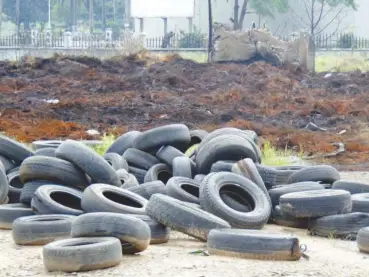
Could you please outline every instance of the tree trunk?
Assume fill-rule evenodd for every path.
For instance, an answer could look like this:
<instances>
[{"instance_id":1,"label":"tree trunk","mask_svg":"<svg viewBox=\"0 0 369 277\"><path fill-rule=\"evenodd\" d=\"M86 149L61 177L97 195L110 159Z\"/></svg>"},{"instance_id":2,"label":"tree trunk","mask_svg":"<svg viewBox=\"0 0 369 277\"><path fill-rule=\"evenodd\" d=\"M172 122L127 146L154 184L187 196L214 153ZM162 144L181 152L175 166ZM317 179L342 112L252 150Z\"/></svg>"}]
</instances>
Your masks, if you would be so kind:
<instances>
[{"instance_id":1,"label":"tree trunk","mask_svg":"<svg viewBox=\"0 0 369 277\"><path fill-rule=\"evenodd\" d=\"M212 5L211 0L208 0L208 22L209 28L208 45L208 62L210 62L212 61L213 43L212 45L213 35L213 28L212 9Z\"/></svg>"},{"instance_id":2,"label":"tree trunk","mask_svg":"<svg viewBox=\"0 0 369 277\"><path fill-rule=\"evenodd\" d=\"M2 33L2 24L3 16L2 18L3 8L3 0L0 0L0 36Z\"/></svg>"},{"instance_id":3,"label":"tree trunk","mask_svg":"<svg viewBox=\"0 0 369 277\"><path fill-rule=\"evenodd\" d=\"M105 0L102 0L102 26L104 32L106 29L106 9Z\"/></svg>"},{"instance_id":4,"label":"tree trunk","mask_svg":"<svg viewBox=\"0 0 369 277\"><path fill-rule=\"evenodd\" d=\"M233 24L233 28L234 30L238 30L239 28L239 0L235 0L234 7Z\"/></svg>"},{"instance_id":5,"label":"tree trunk","mask_svg":"<svg viewBox=\"0 0 369 277\"><path fill-rule=\"evenodd\" d=\"M315 29L314 27L315 23L314 12L315 0L312 0L311 7L311 29L310 31L311 35L314 35Z\"/></svg>"},{"instance_id":6,"label":"tree trunk","mask_svg":"<svg viewBox=\"0 0 369 277\"><path fill-rule=\"evenodd\" d=\"M241 10L240 17L238 23L238 29L243 29L243 27L245 16L247 11L248 1L250 0L244 0L243 3Z\"/></svg>"},{"instance_id":7,"label":"tree trunk","mask_svg":"<svg viewBox=\"0 0 369 277\"><path fill-rule=\"evenodd\" d=\"M94 11L93 4L93 0L88 0L90 1L89 4L89 20L90 34L93 34L94 21L93 19Z\"/></svg>"},{"instance_id":8,"label":"tree trunk","mask_svg":"<svg viewBox=\"0 0 369 277\"><path fill-rule=\"evenodd\" d=\"M20 30L20 0L16 0L16 19L17 33L19 36Z\"/></svg>"}]
</instances>

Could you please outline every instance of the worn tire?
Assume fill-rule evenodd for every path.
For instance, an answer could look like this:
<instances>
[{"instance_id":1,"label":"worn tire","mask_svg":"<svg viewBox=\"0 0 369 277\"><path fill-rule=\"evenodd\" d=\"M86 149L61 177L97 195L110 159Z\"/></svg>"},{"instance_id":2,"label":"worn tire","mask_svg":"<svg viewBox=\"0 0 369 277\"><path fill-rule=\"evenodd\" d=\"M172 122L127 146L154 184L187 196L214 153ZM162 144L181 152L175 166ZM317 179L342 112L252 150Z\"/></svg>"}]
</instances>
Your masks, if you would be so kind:
<instances>
[{"instance_id":1,"label":"worn tire","mask_svg":"<svg viewBox=\"0 0 369 277\"><path fill-rule=\"evenodd\" d=\"M338 189L345 190L349 191L352 195L354 194L369 193L369 184L355 181L347 180L338 180L333 183L332 189Z\"/></svg>"},{"instance_id":2,"label":"worn tire","mask_svg":"<svg viewBox=\"0 0 369 277\"><path fill-rule=\"evenodd\" d=\"M81 189L85 188L89 183L87 179L85 174L73 164L71 162L67 161L57 158L42 156L34 156L25 160L22 164L19 171L20 176L20 180L24 183L32 181L36 181L43 180L61 184L68 186L75 187Z\"/></svg>"},{"instance_id":3,"label":"worn tire","mask_svg":"<svg viewBox=\"0 0 369 277\"><path fill-rule=\"evenodd\" d=\"M232 169L233 165L237 162L233 161L218 161L214 163L213 163L211 167L210 172L215 172L213 173L220 172L232 172Z\"/></svg>"},{"instance_id":4,"label":"worn tire","mask_svg":"<svg viewBox=\"0 0 369 277\"><path fill-rule=\"evenodd\" d=\"M214 230L210 231L207 243L207 247L209 254L228 256L251 259L268 260L280 260L295 261L301 259L301 254L299 240L296 236L284 234L273 234L255 230L250 230L230 229L228 230Z\"/></svg>"},{"instance_id":5,"label":"worn tire","mask_svg":"<svg viewBox=\"0 0 369 277\"><path fill-rule=\"evenodd\" d=\"M157 151L156 156L161 162L167 164L168 166L172 166L173 164L173 160L178 157L186 157L186 155L182 152L174 147L170 146L163 146Z\"/></svg>"},{"instance_id":6,"label":"worn tire","mask_svg":"<svg viewBox=\"0 0 369 277\"><path fill-rule=\"evenodd\" d=\"M270 189L277 184L276 183L277 170L271 167L259 164L256 163L255 165L265 185L267 189Z\"/></svg>"},{"instance_id":7,"label":"worn tire","mask_svg":"<svg viewBox=\"0 0 369 277\"><path fill-rule=\"evenodd\" d=\"M0 170L0 203L3 203L7 197L9 192L9 183L8 178L4 170Z\"/></svg>"},{"instance_id":8,"label":"worn tire","mask_svg":"<svg viewBox=\"0 0 369 277\"><path fill-rule=\"evenodd\" d=\"M0 154L0 160L4 167L5 171L5 173L8 173L8 171L14 168L15 166L16 168L15 162L10 159L4 156L1 156Z\"/></svg>"},{"instance_id":9,"label":"worn tire","mask_svg":"<svg viewBox=\"0 0 369 277\"><path fill-rule=\"evenodd\" d=\"M181 177L192 178L194 174L193 173L193 169L197 168L196 167L196 164L187 157L177 157L173 159L172 168L174 178L175 177Z\"/></svg>"},{"instance_id":10,"label":"worn tire","mask_svg":"<svg viewBox=\"0 0 369 277\"><path fill-rule=\"evenodd\" d=\"M16 219L13 223L12 236L15 243L19 245L44 245L55 240L66 238L70 236L71 227L72 221L77 217L70 215L36 215L30 216L23 217Z\"/></svg>"},{"instance_id":11,"label":"worn tire","mask_svg":"<svg viewBox=\"0 0 369 277\"><path fill-rule=\"evenodd\" d=\"M207 131L203 130L190 130L190 142L189 146L193 146L193 145L201 143L201 142L209 133Z\"/></svg>"},{"instance_id":12,"label":"worn tire","mask_svg":"<svg viewBox=\"0 0 369 277\"><path fill-rule=\"evenodd\" d=\"M45 185L38 188L34 194L31 202L31 206L35 213L40 215L47 214L58 214L75 215L79 215L83 214L83 209L82 211L81 204L82 192L78 190L72 188L56 185Z\"/></svg>"},{"instance_id":13,"label":"worn tire","mask_svg":"<svg viewBox=\"0 0 369 277\"><path fill-rule=\"evenodd\" d=\"M122 247L119 239L112 237L92 237L88 238L75 238L62 240L49 243L43 247L43 260L45 268L49 271L75 272L82 271L86 271L106 268L115 266L121 263L122 257Z\"/></svg>"},{"instance_id":14,"label":"worn tire","mask_svg":"<svg viewBox=\"0 0 369 277\"><path fill-rule=\"evenodd\" d=\"M143 197L148 200L149 200L152 195L158 193L167 195L167 188L163 182L159 181L153 181L145 183L144 183L138 186L132 187L127 189Z\"/></svg>"},{"instance_id":15,"label":"worn tire","mask_svg":"<svg viewBox=\"0 0 369 277\"><path fill-rule=\"evenodd\" d=\"M237 228L260 229L266 224L271 214L271 204L264 192L255 184L248 179L235 173L219 172L207 178L202 182L200 190L200 204L205 210L229 222L231 226ZM245 200L253 203L251 212L247 213L238 211L225 204L220 196L223 190L231 192L242 197L243 196Z\"/></svg>"},{"instance_id":16,"label":"worn tire","mask_svg":"<svg viewBox=\"0 0 369 277\"><path fill-rule=\"evenodd\" d=\"M20 201L20 196L24 185L20 179L19 171L15 171L15 172L10 173L7 175L9 186L8 196L9 198L9 203L19 203Z\"/></svg>"},{"instance_id":17,"label":"worn tire","mask_svg":"<svg viewBox=\"0 0 369 277\"><path fill-rule=\"evenodd\" d=\"M310 234L319 236L328 237L342 238L349 239L355 239L358 232L361 228L369 226L369 214L365 213L355 212L357 213L352 213L336 215L326 216L310 221L309 228Z\"/></svg>"},{"instance_id":18,"label":"worn tire","mask_svg":"<svg viewBox=\"0 0 369 277\"><path fill-rule=\"evenodd\" d=\"M82 206L84 211L88 213L97 212L112 212L126 214L145 214L145 209L147 204L147 200L141 196L128 190L112 186L105 184L94 184L85 189L83 194L82 201Z\"/></svg>"},{"instance_id":19,"label":"worn tire","mask_svg":"<svg viewBox=\"0 0 369 277\"><path fill-rule=\"evenodd\" d=\"M168 180L172 177L173 177L172 169L167 165L165 164L156 164L148 170L145 176L144 181L145 183L148 182L160 180L161 181L165 184L166 184Z\"/></svg>"},{"instance_id":20,"label":"worn tire","mask_svg":"<svg viewBox=\"0 0 369 277\"><path fill-rule=\"evenodd\" d=\"M82 215L78 217L73 221L71 231L71 237L115 237L121 241L123 254L132 254L144 251L150 245L151 234L149 226L145 222L138 218L128 215L114 213L100 212L92 213Z\"/></svg>"},{"instance_id":21,"label":"worn tire","mask_svg":"<svg viewBox=\"0 0 369 277\"><path fill-rule=\"evenodd\" d=\"M138 168L129 166L129 173L133 175L134 175L137 180L139 184L141 184L145 182L145 177L148 171Z\"/></svg>"},{"instance_id":22,"label":"worn tire","mask_svg":"<svg viewBox=\"0 0 369 277\"><path fill-rule=\"evenodd\" d=\"M130 166L136 167L142 169L148 170L153 166L160 163L160 161L154 156L143 151L136 149L133 148L129 148L124 152L123 156Z\"/></svg>"},{"instance_id":23,"label":"worn tire","mask_svg":"<svg viewBox=\"0 0 369 277\"><path fill-rule=\"evenodd\" d=\"M351 196L349 192L342 190L314 190L312 191L295 192L282 195L280 198L280 205L282 213L290 215L297 218L311 218L331 215L342 214L350 213L352 209L352 205Z\"/></svg>"},{"instance_id":24,"label":"worn tire","mask_svg":"<svg viewBox=\"0 0 369 277\"><path fill-rule=\"evenodd\" d=\"M282 226L294 228L303 229L308 229L309 223L309 218L295 218L286 214L283 214L281 210L279 205L278 205L274 207L272 214L272 221L276 224Z\"/></svg>"},{"instance_id":25,"label":"worn tire","mask_svg":"<svg viewBox=\"0 0 369 277\"><path fill-rule=\"evenodd\" d=\"M172 197L182 201L189 202L197 204L200 204L199 197L200 187L200 183L192 179L184 177L173 177L171 178L170 178L166 185L167 189L168 195Z\"/></svg>"},{"instance_id":26,"label":"worn tire","mask_svg":"<svg viewBox=\"0 0 369 277\"><path fill-rule=\"evenodd\" d=\"M36 150L44 148L57 148L65 141L61 140L38 140L40 141L36 141L32 142L32 147L35 151ZM103 142L99 140L80 140L77 142L84 144L84 145L95 146L99 145Z\"/></svg>"},{"instance_id":27,"label":"worn tire","mask_svg":"<svg viewBox=\"0 0 369 277\"><path fill-rule=\"evenodd\" d=\"M276 176L275 185L281 185L288 184L288 180L291 175L297 171L302 169L306 166L275 166L274 169L276 169Z\"/></svg>"},{"instance_id":28,"label":"worn tire","mask_svg":"<svg viewBox=\"0 0 369 277\"><path fill-rule=\"evenodd\" d=\"M146 215L129 214L131 215L129 216L133 216L140 219L150 226L151 234L150 244L161 244L166 243L169 241L170 235L170 228L169 228L153 219Z\"/></svg>"},{"instance_id":29,"label":"worn tire","mask_svg":"<svg viewBox=\"0 0 369 277\"><path fill-rule=\"evenodd\" d=\"M110 164L113 169L117 171L121 169L129 170L128 169L128 164L126 160L120 155L116 153L107 153L102 156L109 164Z\"/></svg>"},{"instance_id":30,"label":"worn tire","mask_svg":"<svg viewBox=\"0 0 369 277\"><path fill-rule=\"evenodd\" d=\"M359 193L351 196L352 202L352 212L358 212L369 213L369 193Z\"/></svg>"},{"instance_id":31,"label":"worn tire","mask_svg":"<svg viewBox=\"0 0 369 277\"><path fill-rule=\"evenodd\" d=\"M35 156L41 156L56 157L55 153L56 149L57 148L47 147L45 148L41 148L35 151Z\"/></svg>"},{"instance_id":32,"label":"worn tire","mask_svg":"<svg viewBox=\"0 0 369 277\"><path fill-rule=\"evenodd\" d=\"M132 148L133 144L133 142L137 137L141 135L141 132L137 131L130 131L126 133L125 133L116 139L111 146L107 149L106 153L116 153L120 155L124 155L123 154L127 149Z\"/></svg>"},{"instance_id":33,"label":"worn tire","mask_svg":"<svg viewBox=\"0 0 369 277\"><path fill-rule=\"evenodd\" d=\"M19 164L24 160L29 157L34 155L35 154L24 145L8 137L1 135L0 136L0 155L12 160L17 164Z\"/></svg>"},{"instance_id":34,"label":"worn tire","mask_svg":"<svg viewBox=\"0 0 369 277\"><path fill-rule=\"evenodd\" d=\"M187 126L182 124L172 124L154 128L144 132L134 140L133 144L133 148L137 148L146 152L155 153L163 146L172 146L178 149L186 149L190 142L190 134L189 130Z\"/></svg>"},{"instance_id":35,"label":"worn tire","mask_svg":"<svg viewBox=\"0 0 369 277\"><path fill-rule=\"evenodd\" d=\"M117 174L121 184L120 188L126 188L126 189L140 185L137 179L134 175L129 173L124 169L121 169L117 171Z\"/></svg>"},{"instance_id":36,"label":"worn tire","mask_svg":"<svg viewBox=\"0 0 369 277\"><path fill-rule=\"evenodd\" d=\"M159 194L155 194L150 199L147 205L146 210L147 215L164 225L172 229L196 238L202 241L206 241L209 231L213 229L230 228L230 226L226 221L198 208L194 207L192 203L186 203L168 196Z\"/></svg>"},{"instance_id":37,"label":"worn tire","mask_svg":"<svg viewBox=\"0 0 369 277\"><path fill-rule=\"evenodd\" d=\"M32 209L27 206L23 204L17 204L19 203L15 204L4 204L0 205L0 229L12 229L12 225L13 223L16 219L21 217L34 215L34 213Z\"/></svg>"},{"instance_id":38,"label":"worn tire","mask_svg":"<svg viewBox=\"0 0 369 277\"><path fill-rule=\"evenodd\" d=\"M34 194L38 188L44 185L61 185L59 184L55 184L48 181L31 181L26 183L25 183L22 189L21 188L20 199L20 203L22 203L30 206L32 198L33 198Z\"/></svg>"},{"instance_id":39,"label":"worn tire","mask_svg":"<svg viewBox=\"0 0 369 277\"><path fill-rule=\"evenodd\" d=\"M88 175L91 179L91 183L104 183L116 186L120 186L121 184L115 170L111 167L107 161L90 148L76 141L70 140L66 140L57 148L56 153L56 157L62 159L66 160L72 163L79 168Z\"/></svg>"},{"instance_id":40,"label":"worn tire","mask_svg":"<svg viewBox=\"0 0 369 277\"><path fill-rule=\"evenodd\" d=\"M318 182L320 181L324 183L331 184L340 179L340 174L334 167L327 165L318 165L314 166L308 166L301 169L295 172L288 178L288 184L295 183L309 181L313 181Z\"/></svg>"},{"instance_id":41,"label":"worn tire","mask_svg":"<svg viewBox=\"0 0 369 277\"><path fill-rule=\"evenodd\" d=\"M369 227L364 227L358 231L357 238L357 246L360 252L367 253L369 253Z\"/></svg>"},{"instance_id":42,"label":"worn tire","mask_svg":"<svg viewBox=\"0 0 369 277\"><path fill-rule=\"evenodd\" d=\"M198 174L194 176L194 180L200 183L203 181L206 176L207 175L202 174Z\"/></svg>"}]
</instances>

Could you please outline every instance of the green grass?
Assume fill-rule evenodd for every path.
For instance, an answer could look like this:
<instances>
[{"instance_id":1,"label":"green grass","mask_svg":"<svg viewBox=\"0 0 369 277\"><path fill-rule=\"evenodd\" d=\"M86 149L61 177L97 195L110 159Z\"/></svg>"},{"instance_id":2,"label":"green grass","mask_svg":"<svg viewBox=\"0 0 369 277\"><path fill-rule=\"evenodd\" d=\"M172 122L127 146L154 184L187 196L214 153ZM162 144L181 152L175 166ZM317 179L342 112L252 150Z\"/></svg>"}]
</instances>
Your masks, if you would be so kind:
<instances>
[{"instance_id":1,"label":"green grass","mask_svg":"<svg viewBox=\"0 0 369 277\"><path fill-rule=\"evenodd\" d=\"M316 58L316 72L346 72L359 70L365 72L369 71L369 59L366 57L358 55L337 56L331 55L324 55Z\"/></svg>"},{"instance_id":2,"label":"green grass","mask_svg":"<svg viewBox=\"0 0 369 277\"><path fill-rule=\"evenodd\" d=\"M112 144L115 140L117 138L113 135L110 135L104 134L102 138L101 137L102 142L101 144L94 146L90 146L91 148L95 150L98 154L103 155L106 151Z\"/></svg>"},{"instance_id":3,"label":"green grass","mask_svg":"<svg viewBox=\"0 0 369 277\"><path fill-rule=\"evenodd\" d=\"M291 160L293 156L296 156L296 153L290 150L286 149L282 150L275 147L268 141L265 141L263 147L261 148L262 156L262 164L270 166L287 166L292 164ZM301 158L303 154L299 153L297 156Z\"/></svg>"}]
</instances>

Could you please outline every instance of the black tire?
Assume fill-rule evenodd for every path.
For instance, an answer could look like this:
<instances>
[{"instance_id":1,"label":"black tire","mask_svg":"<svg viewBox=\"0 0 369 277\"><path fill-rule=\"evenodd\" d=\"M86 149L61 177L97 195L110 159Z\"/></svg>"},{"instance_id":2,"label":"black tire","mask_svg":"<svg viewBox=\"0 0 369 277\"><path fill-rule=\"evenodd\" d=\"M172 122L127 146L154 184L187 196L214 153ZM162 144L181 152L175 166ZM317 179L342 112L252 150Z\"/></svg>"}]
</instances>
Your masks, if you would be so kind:
<instances>
[{"instance_id":1,"label":"black tire","mask_svg":"<svg viewBox=\"0 0 369 277\"><path fill-rule=\"evenodd\" d=\"M311 221L309 225L309 230L311 235L314 235L326 237L340 238L351 239L351 240L355 239L358 232L361 228L369 226L369 214L356 212L357 213L352 213L336 215L326 216L316 219Z\"/></svg>"},{"instance_id":2,"label":"black tire","mask_svg":"<svg viewBox=\"0 0 369 277\"><path fill-rule=\"evenodd\" d=\"M203 181L206 176L207 175L202 174L198 174L194 176L194 180L200 183Z\"/></svg>"},{"instance_id":3,"label":"black tire","mask_svg":"<svg viewBox=\"0 0 369 277\"><path fill-rule=\"evenodd\" d=\"M159 164L155 165L149 169L146 174L144 180L145 183L148 182L160 180L161 181L165 184L166 184L168 180L172 177L173 177L173 174L171 169L168 165L164 164Z\"/></svg>"},{"instance_id":4,"label":"black tire","mask_svg":"<svg viewBox=\"0 0 369 277\"><path fill-rule=\"evenodd\" d=\"M94 184L85 189L83 194L82 201L82 206L84 211L88 213L97 212L112 212L126 214L145 214L145 209L147 204L147 200L141 196L128 190L112 186L105 184Z\"/></svg>"},{"instance_id":5,"label":"black tire","mask_svg":"<svg viewBox=\"0 0 369 277\"><path fill-rule=\"evenodd\" d=\"M20 176L19 171L15 171L15 172L10 173L7 175L9 187L8 195L10 204L15 203L19 203L20 201L20 197L23 186L23 184L21 180L20 181Z\"/></svg>"},{"instance_id":6,"label":"black tire","mask_svg":"<svg viewBox=\"0 0 369 277\"><path fill-rule=\"evenodd\" d=\"M167 189L168 195L179 200L192 203L199 204L200 204L199 197L200 187L200 183L196 181L189 178L183 177L173 177L171 178L170 178L166 185Z\"/></svg>"},{"instance_id":7,"label":"black tire","mask_svg":"<svg viewBox=\"0 0 369 277\"><path fill-rule=\"evenodd\" d=\"M82 189L86 187L89 183L84 172L83 172L70 162L57 158L42 156L34 156L25 160L22 164L19 172L20 176L20 180L24 183L32 181L44 180Z\"/></svg>"},{"instance_id":8,"label":"black tire","mask_svg":"<svg viewBox=\"0 0 369 277\"><path fill-rule=\"evenodd\" d=\"M210 231L207 243L207 247L209 254L228 256L251 259L268 260L280 260L295 261L301 259L301 254L299 240L296 236L284 234L271 234L256 230L244 230L230 229L228 230L214 230Z\"/></svg>"},{"instance_id":9,"label":"black tire","mask_svg":"<svg viewBox=\"0 0 369 277\"><path fill-rule=\"evenodd\" d=\"M152 181L150 182L144 183L138 186L129 188L127 189L143 197L148 200L149 200L152 195L158 193L167 195L167 188L163 182L159 181Z\"/></svg>"},{"instance_id":10,"label":"black tire","mask_svg":"<svg viewBox=\"0 0 369 277\"><path fill-rule=\"evenodd\" d=\"M40 140L38 141L34 141L32 144L33 149L36 150L44 148L57 148L65 141L59 140ZM96 146L101 144L103 142L99 140L79 140L79 143L90 146Z\"/></svg>"},{"instance_id":11,"label":"black tire","mask_svg":"<svg viewBox=\"0 0 369 277\"><path fill-rule=\"evenodd\" d=\"M129 173L133 175L134 175L137 180L139 184L141 184L145 182L145 177L148 171L138 168L129 166Z\"/></svg>"},{"instance_id":12,"label":"black tire","mask_svg":"<svg viewBox=\"0 0 369 277\"><path fill-rule=\"evenodd\" d=\"M191 130L190 133L190 142L189 146L193 146L193 145L201 143L201 142L209 133L207 131L203 130Z\"/></svg>"},{"instance_id":13,"label":"black tire","mask_svg":"<svg viewBox=\"0 0 369 277\"><path fill-rule=\"evenodd\" d=\"M162 194L155 194L150 199L147 205L146 210L147 215L164 225L172 229L173 230L181 232L198 239L206 242L209 231L213 229L230 228L230 226L226 221L198 208L194 207L192 203L187 203Z\"/></svg>"},{"instance_id":14,"label":"black tire","mask_svg":"<svg viewBox=\"0 0 369 277\"><path fill-rule=\"evenodd\" d=\"M6 157L0 155L0 160L2 163L4 167L6 173L8 173L8 171L12 169L16 166L14 162L10 159Z\"/></svg>"},{"instance_id":15,"label":"black tire","mask_svg":"<svg viewBox=\"0 0 369 277\"><path fill-rule=\"evenodd\" d=\"M31 202L31 206L35 213L40 215L47 214L58 214L75 215L79 215L83 214L83 211L81 205L82 192L72 188L56 185L45 185L38 188L34 194Z\"/></svg>"},{"instance_id":16,"label":"black tire","mask_svg":"<svg viewBox=\"0 0 369 277\"><path fill-rule=\"evenodd\" d=\"M274 169L276 169L276 176L275 185L281 185L288 184L288 180L291 175L297 171L302 169L306 166L275 166Z\"/></svg>"},{"instance_id":17,"label":"black tire","mask_svg":"<svg viewBox=\"0 0 369 277\"><path fill-rule=\"evenodd\" d=\"M15 172L18 172L20 168L20 166L17 166L13 168L8 171L7 174L8 175Z\"/></svg>"},{"instance_id":18,"label":"black tire","mask_svg":"<svg viewBox=\"0 0 369 277\"><path fill-rule=\"evenodd\" d=\"M133 216L140 219L150 226L151 234L150 244L161 244L166 243L169 241L170 235L170 228L169 228L153 219L146 215L129 214L131 215L129 216Z\"/></svg>"},{"instance_id":19,"label":"black tire","mask_svg":"<svg viewBox=\"0 0 369 277\"><path fill-rule=\"evenodd\" d=\"M30 206L32 198L33 198L34 194L38 188L44 185L59 185L61 184L52 183L48 181L32 181L25 183L22 189L21 190L19 202L24 204Z\"/></svg>"},{"instance_id":20,"label":"black tire","mask_svg":"<svg viewBox=\"0 0 369 277\"><path fill-rule=\"evenodd\" d=\"M130 131L122 135L114 141L112 145L107 149L106 153L116 153L120 155L124 155L123 154L127 149L132 148L134 140L141 135L141 132L137 131Z\"/></svg>"},{"instance_id":21,"label":"black tire","mask_svg":"<svg viewBox=\"0 0 369 277\"><path fill-rule=\"evenodd\" d=\"M256 163L255 165L267 189L270 189L277 184L276 183L277 170L271 167L259 164Z\"/></svg>"},{"instance_id":22,"label":"black tire","mask_svg":"<svg viewBox=\"0 0 369 277\"><path fill-rule=\"evenodd\" d=\"M12 229L12 225L13 223L16 219L21 217L34 215L34 213L32 209L25 205L21 204L3 204L1 205L0 206L0 229Z\"/></svg>"},{"instance_id":23,"label":"black tire","mask_svg":"<svg viewBox=\"0 0 369 277\"><path fill-rule=\"evenodd\" d=\"M41 148L35 151L35 156L43 156L56 157L55 153L56 149L56 148L47 147L45 148Z\"/></svg>"},{"instance_id":24,"label":"black tire","mask_svg":"<svg viewBox=\"0 0 369 277\"><path fill-rule=\"evenodd\" d=\"M309 181L314 181L318 182L320 181L324 183L331 184L340 179L340 174L334 167L327 165L317 165L315 166L308 166L295 172L288 178L288 182L289 184L293 183Z\"/></svg>"},{"instance_id":25,"label":"black tire","mask_svg":"<svg viewBox=\"0 0 369 277\"><path fill-rule=\"evenodd\" d=\"M8 178L5 172L5 171L0 169L0 203L3 203L7 197L9 192L9 183Z\"/></svg>"},{"instance_id":26,"label":"black tire","mask_svg":"<svg viewBox=\"0 0 369 277\"><path fill-rule=\"evenodd\" d=\"M364 227L358 231L357 238L357 246L360 252L367 253L369 253L369 227Z\"/></svg>"},{"instance_id":27,"label":"black tire","mask_svg":"<svg viewBox=\"0 0 369 277\"><path fill-rule=\"evenodd\" d=\"M117 171L117 173L118 177L121 183L121 184L120 188L124 188L126 189L140 185L137 179L134 175L129 173L124 169L121 169Z\"/></svg>"},{"instance_id":28,"label":"black tire","mask_svg":"<svg viewBox=\"0 0 369 277\"><path fill-rule=\"evenodd\" d=\"M115 170L111 167L107 161L90 148L76 141L70 140L66 140L57 148L56 153L56 157L66 160L72 163L79 168L88 175L91 179L92 183L104 183L116 186L120 186L121 184Z\"/></svg>"},{"instance_id":29,"label":"black tire","mask_svg":"<svg viewBox=\"0 0 369 277\"><path fill-rule=\"evenodd\" d=\"M194 174L193 173L193 168L197 167L196 166L195 163L191 161L192 160L187 157L177 157L173 159L172 168L173 172L173 176L192 178Z\"/></svg>"},{"instance_id":30,"label":"black tire","mask_svg":"<svg viewBox=\"0 0 369 277\"><path fill-rule=\"evenodd\" d=\"M305 191L316 190L324 190L324 186L317 182L299 182L301 183L296 183L282 186L271 189L268 192L270 196L272 203L272 207L279 205L279 200L281 196L288 193Z\"/></svg>"},{"instance_id":31,"label":"black tire","mask_svg":"<svg viewBox=\"0 0 369 277\"><path fill-rule=\"evenodd\" d=\"M282 195L280 198L280 205L282 213L290 215L297 218L311 218L332 215L350 213L352 209L352 205L351 196L349 192L342 190L315 190L311 191L295 192Z\"/></svg>"},{"instance_id":32,"label":"black tire","mask_svg":"<svg viewBox=\"0 0 369 277\"><path fill-rule=\"evenodd\" d=\"M72 221L77 217L70 215L36 215L30 216L23 217L16 219L13 223L12 236L15 243L19 245L44 245L55 240L64 238L68 238L70 235Z\"/></svg>"},{"instance_id":33,"label":"black tire","mask_svg":"<svg viewBox=\"0 0 369 277\"><path fill-rule=\"evenodd\" d=\"M1 203L0 204L0 205L4 205L9 203L9 197L5 197L7 198Z\"/></svg>"},{"instance_id":34,"label":"black tire","mask_svg":"<svg viewBox=\"0 0 369 277\"><path fill-rule=\"evenodd\" d=\"M156 155L161 162L167 164L168 166L172 166L173 164L173 160L177 157L187 157L184 153L177 149L171 146L163 146L157 151Z\"/></svg>"},{"instance_id":35,"label":"black tire","mask_svg":"<svg viewBox=\"0 0 369 277\"><path fill-rule=\"evenodd\" d=\"M271 214L271 204L264 192L255 184L251 181L244 177L233 173L223 172L219 172L207 178L202 182L200 190L200 204L205 210L229 222L231 226L236 228L261 229L267 222ZM246 213L240 212L226 205L221 197L223 191L228 192L230 196L241 197L245 200L241 204L249 203L252 208L252 212Z\"/></svg>"},{"instance_id":36,"label":"black tire","mask_svg":"<svg viewBox=\"0 0 369 277\"><path fill-rule=\"evenodd\" d=\"M154 156L138 149L130 148L124 152L123 156L130 166L133 166L142 169L148 170L153 166L160 163L160 161Z\"/></svg>"},{"instance_id":37,"label":"black tire","mask_svg":"<svg viewBox=\"0 0 369 277\"><path fill-rule=\"evenodd\" d=\"M354 194L369 193L369 184L355 181L347 180L338 180L333 183L332 189L338 189L345 190L349 191L352 195Z\"/></svg>"},{"instance_id":38,"label":"black tire","mask_svg":"<svg viewBox=\"0 0 369 277\"><path fill-rule=\"evenodd\" d=\"M358 212L369 213L369 193L359 193L351 196L352 202L352 212Z\"/></svg>"},{"instance_id":39,"label":"black tire","mask_svg":"<svg viewBox=\"0 0 369 277\"><path fill-rule=\"evenodd\" d=\"M307 229L309 225L309 219L307 218L295 218L286 214L283 214L281 210L279 205L278 205L274 207L272 215L272 221L276 224L282 226L294 228L303 229Z\"/></svg>"},{"instance_id":40,"label":"black tire","mask_svg":"<svg viewBox=\"0 0 369 277\"><path fill-rule=\"evenodd\" d=\"M257 156L254 151L249 141L244 138L237 135L219 135L212 139L207 143L203 145L197 153L196 158L197 172L205 174L209 173L212 165L214 163L221 160L240 160L247 157L251 158L253 161L257 161Z\"/></svg>"},{"instance_id":41,"label":"black tire","mask_svg":"<svg viewBox=\"0 0 369 277\"><path fill-rule=\"evenodd\" d=\"M190 142L190 133L188 127L182 124L172 124L154 128L144 132L134 140L133 144L133 148L137 148L146 152L155 153L163 146L172 146L178 149L186 149Z\"/></svg>"},{"instance_id":42,"label":"black tire","mask_svg":"<svg viewBox=\"0 0 369 277\"><path fill-rule=\"evenodd\" d=\"M215 172L213 173L220 172L232 172L232 169L233 165L237 162L233 161L218 161L214 163L213 163L211 167L210 172Z\"/></svg>"},{"instance_id":43,"label":"black tire","mask_svg":"<svg viewBox=\"0 0 369 277\"><path fill-rule=\"evenodd\" d=\"M107 153L103 155L103 157L110 165L115 171L122 169L128 170L128 164L126 160L123 157L116 153Z\"/></svg>"},{"instance_id":44,"label":"black tire","mask_svg":"<svg viewBox=\"0 0 369 277\"><path fill-rule=\"evenodd\" d=\"M144 251L150 244L151 235L149 226L142 220L132 216L128 215L104 212L98 212L96 213L92 213L81 215L73 221L71 231L71 237L77 238L78 237L115 237L119 239L122 245L123 254L132 254Z\"/></svg>"},{"instance_id":45,"label":"black tire","mask_svg":"<svg viewBox=\"0 0 369 277\"><path fill-rule=\"evenodd\" d=\"M115 266L121 263L122 259L122 247L119 239L112 237L92 237L88 238L75 238L62 240L49 243L43 247L43 261L45 268L49 271L76 272L81 271L86 271L106 268Z\"/></svg>"},{"instance_id":46,"label":"black tire","mask_svg":"<svg viewBox=\"0 0 369 277\"><path fill-rule=\"evenodd\" d=\"M35 154L24 145L8 137L1 135L0 136L0 155L4 156L9 159L14 161L17 164L19 164L24 160L29 157L34 155Z\"/></svg>"}]
</instances>

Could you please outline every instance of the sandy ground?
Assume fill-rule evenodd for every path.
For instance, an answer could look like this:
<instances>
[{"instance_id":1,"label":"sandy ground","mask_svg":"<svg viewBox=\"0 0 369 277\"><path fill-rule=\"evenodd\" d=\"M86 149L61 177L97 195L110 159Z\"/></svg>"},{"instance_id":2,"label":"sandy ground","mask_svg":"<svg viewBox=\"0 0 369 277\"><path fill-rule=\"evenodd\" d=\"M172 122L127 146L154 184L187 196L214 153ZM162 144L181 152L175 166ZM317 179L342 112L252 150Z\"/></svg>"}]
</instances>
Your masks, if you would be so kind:
<instances>
[{"instance_id":1,"label":"sandy ground","mask_svg":"<svg viewBox=\"0 0 369 277\"><path fill-rule=\"evenodd\" d=\"M347 241L309 236L306 230L301 230L272 225L266 225L265 231L281 233L291 233L297 235L300 239L300 244L305 244L307 248L306 254L310 257L309 261L304 259L294 262L259 261L217 256L207 256L190 254L189 252L206 248L206 244L176 232L172 232L170 241L166 244L150 246L146 251L134 256L125 256L119 266L109 269L80 273L48 273L44 268L42 258L42 247L36 246L29 247L15 245L12 239L11 231L5 230L0 230L0 276L12 276L16 277L29 276L78 276L82 277L97 276L150 276L154 277L161 276L205 277L212 276L232 277L237 276L247 277L272 276L294 277L309 276L316 277L321 276L326 277L330 276L341 277L367 276L369 269L369 255L358 252L356 241ZM365 181L369 181L369 173L343 173L341 177Z\"/></svg>"}]
</instances>

